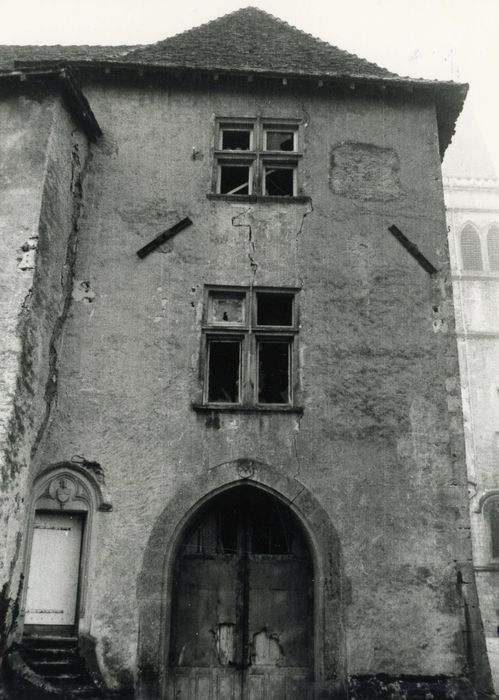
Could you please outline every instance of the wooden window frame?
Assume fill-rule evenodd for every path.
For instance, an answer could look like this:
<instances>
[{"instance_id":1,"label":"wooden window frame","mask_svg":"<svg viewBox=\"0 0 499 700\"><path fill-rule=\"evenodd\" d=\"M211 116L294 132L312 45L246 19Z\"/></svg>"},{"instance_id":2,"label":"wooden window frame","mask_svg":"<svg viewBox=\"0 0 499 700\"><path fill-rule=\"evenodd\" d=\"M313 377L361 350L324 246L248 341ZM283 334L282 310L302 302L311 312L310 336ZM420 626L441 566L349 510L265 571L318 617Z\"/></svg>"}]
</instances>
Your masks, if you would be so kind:
<instances>
[{"instance_id":1,"label":"wooden window frame","mask_svg":"<svg viewBox=\"0 0 499 700\"><path fill-rule=\"evenodd\" d=\"M302 136L300 132L300 120L296 119L244 118L220 118L216 119L215 125L214 172L213 170L212 189L214 195L225 197L265 197L265 199L292 200L302 195L299 177L299 162L302 156L299 148L301 144ZM248 193L240 194L236 192L221 192L221 170L223 166L231 164L236 165L247 165L249 169L249 182ZM277 168L293 169L293 179L292 192L281 195L267 195L266 190L265 173L266 169L273 166ZM237 149L223 149L223 131L236 131L238 130L250 130L250 146L249 150ZM272 131L288 131L293 133L293 151L267 150L267 133Z\"/></svg>"},{"instance_id":2,"label":"wooden window frame","mask_svg":"<svg viewBox=\"0 0 499 700\"><path fill-rule=\"evenodd\" d=\"M276 410L297 408L298 388L298 341L299 329L298 306L298 288L286 287L249 286L245 287L225 286L206 286L205 291L200 364L200 378L203 388L201 405L194 405L195 408L229 409L242 408L249 408L257 410ZM213 339L228 340L236 340L240 341L239 401L234 403L228 402L212 402L208 401L209 391L209 344ZM260 343L282 341L289 344L288 376L288 401L280 403L259 402L259 377L258 354ZM292 296L291 325L257 325L257 295L260 293ZM240 323L214 321L211 315L212 299L217 295L242 295L243 317Z\"/></svg>"}]
</instances>

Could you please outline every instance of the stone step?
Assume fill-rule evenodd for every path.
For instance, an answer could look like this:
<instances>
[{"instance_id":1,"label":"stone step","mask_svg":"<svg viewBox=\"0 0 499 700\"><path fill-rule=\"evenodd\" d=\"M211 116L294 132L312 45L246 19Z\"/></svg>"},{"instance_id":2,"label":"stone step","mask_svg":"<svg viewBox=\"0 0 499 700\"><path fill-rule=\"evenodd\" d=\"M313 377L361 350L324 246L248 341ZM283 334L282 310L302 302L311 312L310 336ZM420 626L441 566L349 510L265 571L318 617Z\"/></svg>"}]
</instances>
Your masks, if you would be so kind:
<instances>
[{"instance_id":1,"label":"stone step","mask_svg":"<svg viewBox=\"0 0 499 700\"><path fill-rule=\"evenodd\" d=\"M42 680L69 698L102 698L102 691L95 683L88 671L85 662L78 649L78 639L74 637L50 635L30 635L23 639L22 646L19 651L24 663Z\"/></svg>"},{"instance_id":2,"label":"stone step","mask_svg":"<svg viewBox=\"0 0 499 700\"><path fill-rule=\"evenodd\" d=\"M60 673L83 672L86 674L86 669L81 659L76 656L69 658L49 658L29 659L24 657L25 660L34 671L40 675L44 675L49 674L54 675Z\"/></svg>"},{"instance_id":3,"label":"stone step","mask_svg":"<svg viewBox=\"0 0 499 700\"><path fill-rule=\"evenodd\" d=\"M76 649L67 649L63 650L56 648L37 649L31 648L23 648L23 658L31 663L36 663L39 661L72 661L80 658Z\"/></svg>"},{"instance_id":4,"label":"stone step","mask_svg":"<svg viewBox=\"0 0 499 700\"><path fill-rule=\"evenodd\" d=\"M46 635L33 635L23 637L22 643L24 648L34 648L38 649L49 648L56 648L61 649L74 648L78 648L78 639L75 637Z\"/></svg>"}]
</instances>

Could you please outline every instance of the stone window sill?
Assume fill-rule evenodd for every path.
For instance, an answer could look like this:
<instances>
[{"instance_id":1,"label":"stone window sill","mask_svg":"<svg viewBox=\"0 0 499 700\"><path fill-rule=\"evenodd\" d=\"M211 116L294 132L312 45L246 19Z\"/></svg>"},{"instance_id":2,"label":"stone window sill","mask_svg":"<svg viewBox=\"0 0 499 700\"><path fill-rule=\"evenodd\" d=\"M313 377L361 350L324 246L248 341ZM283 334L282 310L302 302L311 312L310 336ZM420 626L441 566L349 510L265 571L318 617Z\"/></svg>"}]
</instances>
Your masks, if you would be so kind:
<instances>
[{"instance_id":1,"label":"stone window sill","mask_svg":"<svg viewBox=\"0 0 499 700\"><path fill-rule=\"evenodd\" d=\"M263 405L215 404L204 404L192 403L191 405L194 411L201 412L222 412L245 413L288 413L302 415L305 409L301 406L279 405L273 404Z\"/></svg>"},{"instance_id":2,"label":"stone window sill","mask_svg":"<svg viewBox=\"0 0 499 700\"><path fill-rule=\"evenodd\" d=\"M491 562L491 563L484 565L477 565L473 568L476 572L497 571L499 572L499 562Z\"/></svg>"},{"instance_id":3,"label":"stone window sill","mask_svg":"<svg viewBox=\"0 0 499 700\"><path fill-rule=\"evenodd\" d=\"M289 204L296 204L307 203L311 201L311 198L307 196L279 196L257 195L234 195L210 193L206 195L207 199L214 200L232 202L268 203Z\"/></svg>"}]
</instances>

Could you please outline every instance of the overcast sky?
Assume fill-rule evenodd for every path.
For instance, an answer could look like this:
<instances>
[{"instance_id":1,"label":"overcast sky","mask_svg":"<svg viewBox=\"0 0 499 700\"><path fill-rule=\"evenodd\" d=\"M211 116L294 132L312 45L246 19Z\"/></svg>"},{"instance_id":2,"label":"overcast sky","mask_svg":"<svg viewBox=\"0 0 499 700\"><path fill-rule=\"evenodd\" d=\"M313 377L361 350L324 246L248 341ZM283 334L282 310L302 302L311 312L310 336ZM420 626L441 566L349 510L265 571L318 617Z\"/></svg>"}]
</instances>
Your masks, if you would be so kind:
<instances>
[{"instance_id":1,"label":"overcast sky","mask_svg":"<svg viewBox=\"0 0 499 700\"><path fill-rule=\"evenodd\" d=\"M497 126L499 118L498 78L499 62L499 0L300 0L216 0L175 2L169 0L48 0L0 0L0 44L137 44L157 41L247 5L252 4L313 35L404 75L469 82L471 87L463 125L472 111L485 139L490 157L499 165L499 139Z\"/></svg>"}]
</instances>

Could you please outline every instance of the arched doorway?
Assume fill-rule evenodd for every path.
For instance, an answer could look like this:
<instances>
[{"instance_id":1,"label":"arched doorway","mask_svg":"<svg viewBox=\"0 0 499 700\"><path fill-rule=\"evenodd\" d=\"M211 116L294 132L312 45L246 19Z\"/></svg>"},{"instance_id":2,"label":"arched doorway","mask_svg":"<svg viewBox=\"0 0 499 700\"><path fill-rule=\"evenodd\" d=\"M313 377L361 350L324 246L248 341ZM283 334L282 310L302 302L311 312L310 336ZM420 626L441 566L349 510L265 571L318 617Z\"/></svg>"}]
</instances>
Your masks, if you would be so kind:
<instances>
[{"instance_id":1,"label":"arched doorway","mask_svg":"<svg viewBox=\"0 0 499 700\"><path fill-rule=\"evenodd\" d=\"M184 531L176 555L172 593L172 612L169 651L169 696L178 700L261 700L265 698L306 700L313 697L314 677L314 573L312 559L306 537L298 520L288 507L268 493L245 484L230 489L214 497L199 510Z\"/></svg>"},{"instance_id":2,"label":"arched doorway","mask_svg":"<svg viewBox=\"0 0 499 700\"><path fill-rule=\"evenodd\" d=\"M23 633L35 632L54 635L63 632L77 632L84 622L92 530L95 519L99 511L106 512L113 510L105 489L104 476L100 465L82 460L78 462L61 462L47 467L34 481L28 520L24 568L26 585L23 593L22 604Z\"/></svg>"}]
</instances>

